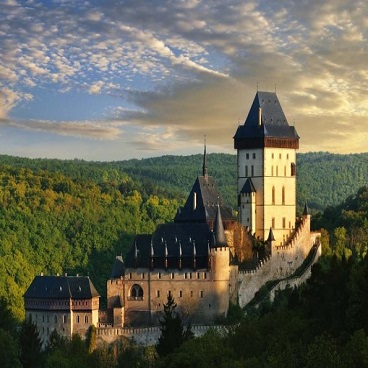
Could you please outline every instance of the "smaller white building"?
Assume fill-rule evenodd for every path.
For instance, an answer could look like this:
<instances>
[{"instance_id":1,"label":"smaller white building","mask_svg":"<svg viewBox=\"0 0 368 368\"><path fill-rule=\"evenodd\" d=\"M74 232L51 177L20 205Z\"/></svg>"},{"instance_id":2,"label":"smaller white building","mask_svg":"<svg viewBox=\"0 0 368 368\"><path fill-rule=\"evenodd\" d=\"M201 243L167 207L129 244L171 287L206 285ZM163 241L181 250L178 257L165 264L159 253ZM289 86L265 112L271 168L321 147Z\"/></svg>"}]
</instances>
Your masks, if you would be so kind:
<instances>
[{"instance_id":1,"label":"smaller white building","mask_svg":"<svg viewBox=\"0 0 368 368\"><path fill-rule=\"evenodd\" d=\"M86 333L91 325L98 326L99 300L100 296L89 278L84 276L36 276L24 295L26 319L29 319L36 325L44 346L48 341L51 333L54 329L63 337L69 338L76 333L84 337Z\"/></svg>"}]
</instances>

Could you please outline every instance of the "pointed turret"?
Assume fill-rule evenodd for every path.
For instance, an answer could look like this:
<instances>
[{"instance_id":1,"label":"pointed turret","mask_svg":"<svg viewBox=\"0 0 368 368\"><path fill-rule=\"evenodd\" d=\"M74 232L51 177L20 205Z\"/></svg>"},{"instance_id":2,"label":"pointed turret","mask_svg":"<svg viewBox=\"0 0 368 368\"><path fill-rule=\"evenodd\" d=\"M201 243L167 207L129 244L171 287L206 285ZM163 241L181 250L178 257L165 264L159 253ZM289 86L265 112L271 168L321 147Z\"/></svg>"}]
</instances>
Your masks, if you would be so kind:
<instances>
[{"instance_id":1,"label":"pointed turret","mask_svg":"<svg viewBox=\"0 0 368 368\"><path fill-rule=\"evenodd\" d=\"M305 203L303 212L303 216L307 216L310 215L309 210L307 203L306 201Z\"/></svg>"},{"instance_id":2,"label":"pointed turret","mask_svg":"<svg viewBox=\"0 0 368 368\"><path fill-rule=\"evenodd\" d=\"M208 178L208 170L207 159L206 148L206 144L205 142L204 149L203 163L202 170L202 175L205 179L206 181Z\"/></svg>"},{"instance_id":3,"label":"pointed turret","mask_svg":"<svg viewBox=\"0 0 368 368\"><path fill-rule=\"evenodd\" d=\"M220 207L218 204L217 209L217 211L214 224L214 229L213 229L215 240L215 244L213 244L217 247L222 247L227 246L227 243L225 235L224 228L222 220Z\"/></svg>"},{"instance_id":4,"label":"pointed turret","mask_svg":"<svg viewBox=\"0 0 368 368\"><path fill-rule=\"evenodd\" d=\"M273 232L272 227L270 227L269 236L268 234L267 242L269 243L273 241L275 241L275 240Z\"/></svg>"}]
</instances>

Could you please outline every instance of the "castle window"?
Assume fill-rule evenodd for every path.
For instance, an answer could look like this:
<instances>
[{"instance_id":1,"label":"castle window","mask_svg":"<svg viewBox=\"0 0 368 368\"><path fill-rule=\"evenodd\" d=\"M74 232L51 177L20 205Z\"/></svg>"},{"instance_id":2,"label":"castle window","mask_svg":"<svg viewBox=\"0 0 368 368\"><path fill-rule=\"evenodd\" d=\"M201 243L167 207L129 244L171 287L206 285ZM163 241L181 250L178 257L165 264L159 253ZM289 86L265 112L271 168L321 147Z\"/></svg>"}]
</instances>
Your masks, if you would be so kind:
<instances>
[{"instance_id":1,"label":"castle window","mask_svg":"<svg viewBox=\"0 0 368 368\"><path fill-rule=\"evenodd\" d=\"M252 164L251 169L251 175L253 178L254 174L254 167Z\"/></svg>"},{"instance_id":2,"label":"castle window","mask_svg":"<svg viewBox=\"0 0 368 368\"><path fill-rule=\"evenodd\" d=\"M88 324L89 323L88 319L88 315L85 315L84 320L85 324Z\"/></svg>"},{"instance_id":3,"label":"castle window","mask_svg":"<svg viewBox=\"0 0 368 368\"><path fill-rule=\"evenodd\" d=\"M278 176L278 166L276 166L276 176Z\"/></svg>"},{"instance_id":4,"label":"castle window","mask_svg":"<svg viewBox=\"0 0 368 368\"><path fill-rule=\"evenodd\" d=\"M274 176L274 167L272 164L271 169L271 176Z\"/></svg>"},{"instance_id":5,"label":"castle window","mask_svg":"<svg viewBox=\"0 0 368 368\"><path fill-rule=\"evenodd\" d=\"M296 165L295 163L291 163L291 176L295 176L296 174Z\"/></svg>"},{"instance_id":6,"label":"castle window","mask_svg":"<svg viewBox=\"0 0 368 368\"><path fill-rule=\"evenodd\" d=\"M161 279L161 272L158 272L158 279Z\"/></svg>"},{"instance_id":7,"label":"castle window","mask_svg":"<svg viewBox=\"0 0 368 368\"><path fill-rule=\"evenodd\" d=\"M193 291L191 289L190 294L190 296L193 297Z\"/></svg>"},{"instance_id":8,"label":"castle window","mask_svg":"<svg viewBox=\"0 0 368 368\"><path fill-rule=\"evenodd\" d=\"M131 289L130 292L130 300L143 300L143 290L141 286L137 284L134 284Z\"/></svg>"},{"instance_id":9,"label":"castle window","mask_svg":"<svg viewBox=\"0 0 368 368\"><path fill-rule=\"evenodd\" d=\"M275 228L275 219L273 216L272 221L272 225L271 225L274 230Z\"/></svg>"},{"instance_id":10,"label":"castle window","mask_svg":"<svg viewBox=\"0 0 368 368\"><path fill-rule=\"evenodd\" d=\"M289 154L287 154L287 159L289 159Z\"/></svg>"},{"instance_id":11,"label":"castle window","mask_svg":"<svg viewBox=\"0 0 368 368\"><path fill-rule=\"evenodd\" d=\"M132 279L132 273L130 271L129 275L129 279Z\"/></svg>"},{"instance_id":12,"label":"castle window","mask_svg":"<svg viewBox=\"0 0 368 368\"><path fill-rule=\"evenodd\" d=\"M182 290L180 290L179 293L179 297L182 298L183 294Z\"/></svg>"},{"instance_id":13,"label":"castle window","mask_svg":"<svg viewBox=\"0 0 368 368\"><path fill-rule=\"evenodd\" d=\"M168 290L168 296L171 297L172 296L171 291L172 290Z\"/></svg>"},{"instance_id":14,"label":"castle window","mask_svg":"<svg viewBox=\"0 0 368 368\"><path fill-rule=\"evenodd\" d=\"M282 158L282 154L280 152L279 157L280 160Z\"/></svg>"},{"instance_id":15,"label":"castle window","mask_svg":"<svg viewBox=\"0 0 368 368\"><path fill-rule=\"evenodd\" d=\"M184 279L187 279L188 277L188 273L186 271L184 274Z\"/></svg>"},{"instance_id":16,"label":"castle window","mask_svg":"<svg viewBox=\"0 0 368 368\"><path fill-rule=\"evenodd\" d=\"M156 297L159 298L160 296L160 290L156 290Z\"/></svg>"},{"instance_id":17,"label":"castle window","mask_svg":"<svg viewBox=\"0 0 368 368\"><path fill-rule=\"evenodd\" d=\"M201 273L197 272L197 279L200 279L200 274Z\"/></svg>"},{"instance_id":18,"label":"castle window","mask_svg":"<svg viewBox=\"0 0 368 368\"><path fill-rule=\"evenodd\" d=\"M67 315L63 315L63 323L67 323Z\"/></svg>"},{"instance_id":19,"label":"castle window","mask_svg":"<svg viewBox=\"0 0 368 368\"><path fill-rule=\"evenodd\" d=\"M249 157L249 153L246 153L246 158L248 161Z\"/></svg>"},{"instance_id":20,"label":"castle window","mask_svg":"<svg viewBox=\"0 0 368 368\"><path fill-rule=\"evenodd\" d=\"M171 279L174 279L175 277L175 273L173 271L171 274Z\"/></svg>"},{"instance_id":21,"label":"castle window","mask_svg":"<svg viewBox=\"0 0 368 368\"><path fill-rule=\"evenodd\" d=\"M204 293L203 290L200 290L199 293L199 297L202 298L203 298Z\"/></svg>"},{"instance_id":22,"label":"castle window","mask_svg":"<svg viewBox=\"0 0 368 368\"><path fill-rule=\"evenodd\" d=\"M54 315L54 323L57 324L57 315Z\"/></svg>"},{"instance_id":23,"label":"castle window","mask_svg":"<svg viewBox=\"0 0 368 368\"><path fill-rule=\"evenodd\" d=\"M284 176L286 176L286 166L284 166Z\"/></svg>"},{"instance_id":24,"label":"castle window","mask_svg":"<svg viewBox=\"0 0 368 368\"><path fill-rule=\"evenodd\" d=\"M79 315L78 314L76 317L76 323L78 323L79 325L80 319Z\"/></svg>"},{"instance_id":25,"label":"castle window","mask_svg":"<svg viewBox=\"0 0 368 368\"><path fill-rule=\"evenodd\" d=\"M272 159L274 159L274 153L272 153Z\"/></svg>"},{"instance_id":26,"label":"castle window","mask_svg":"<svg viewBox=\"0 0 368 368\"><path fill-rule=\"evenodd\" d=\"M45 316L43 314L42 319L43 324L45 321Z\"/></svg>"},{"instance_id":27,"label":"castle window","mask_svg":"<svg viewBox=\"0 0 368 368\"><path fill-rule=\"evenodd\" d=\"M192 273L190 271L189 276L189 278L192 279Z\"/></svg>"},{"instance_id":28,"label":"castle window","mask_svg":"<svg viewBox=\"0 0 368 368\"><path fill-rule=\"evenodd\" d=\"M257 154L253 153L253 159L256 159L256 155Z\"/></svg>"},{"instance_id":29,"label":"castle window","mask_svg":"<svg viewBox=\"0 0 368 368\"><path fill-rule=\"evenodd\" d=\"M285 187L283 187L282 190L282 205L285 205Z\"/></svg>"},{"instance_id":30,"label":"castle window","mask_svg":"<svg viewBox=\"0 0 368 368\"><path fill-rule=\"evenodd\" d=\"M248 177L248 166L245 166L245 177Z\"/></svg>"},{"instance_id":31,"label":"castle window","mask_svg":"<svg viewBox=\"0 0 368 368\"><path fill-rule=\"evenodd\" d=\"M207 273L205 271L203 274L203 278L206 279L207 279Z\"/></svg>"},{"instance_id":32,"label":"castle window","mask_svg":"<svg viewBox=\"0 0 368 368\"><path fill-rule=\"evenodd\" d=\"M145 273L142 273L141 276L142 279L146 278L145 277Z\"/></svg>"},{"instance_id":33,"label":"castle window","mask_svg":"<svg viewBox=\"0 0 368 368\"><path fill-rule=\"evenodd\" d=\"M275 205L275 188L273 185L272 190L272 205Z\"/></svg>"},{"instance_id":34,"label":"castle window","mask_svg":"<svg viewBox=\"0 0 368 368\"><path fill-rule=\"evenodd\" d=\"M282 224L284 230L286 227L286 219L284 218L282 218Z\"/></svg>"}]
</instances>

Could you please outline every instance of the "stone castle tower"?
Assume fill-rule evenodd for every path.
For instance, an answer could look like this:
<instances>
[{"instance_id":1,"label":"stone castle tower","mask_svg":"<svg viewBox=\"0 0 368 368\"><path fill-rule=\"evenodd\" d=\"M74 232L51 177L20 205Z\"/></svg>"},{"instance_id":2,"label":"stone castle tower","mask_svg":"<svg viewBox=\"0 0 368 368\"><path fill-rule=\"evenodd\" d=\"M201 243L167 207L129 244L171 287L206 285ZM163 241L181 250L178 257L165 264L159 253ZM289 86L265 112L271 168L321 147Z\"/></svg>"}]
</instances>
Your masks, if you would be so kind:
<instances>
[{"instance_id":1,"label":"stone castle tower","mask_svg":"<svg viewBox=\"0 0 368 368\"><path fill-rule=\"evenodd\" d=\"M289 125L278 99L276 93L258 91L243 126L239 126L234 137L234 147L237 151L237 174L238 192L239 222L258 238L262 240L274 240L277 245L284 245L295 227L296 211L296 151L299 147L299 137L294 127Z\"/></svg>"}]
</instances>

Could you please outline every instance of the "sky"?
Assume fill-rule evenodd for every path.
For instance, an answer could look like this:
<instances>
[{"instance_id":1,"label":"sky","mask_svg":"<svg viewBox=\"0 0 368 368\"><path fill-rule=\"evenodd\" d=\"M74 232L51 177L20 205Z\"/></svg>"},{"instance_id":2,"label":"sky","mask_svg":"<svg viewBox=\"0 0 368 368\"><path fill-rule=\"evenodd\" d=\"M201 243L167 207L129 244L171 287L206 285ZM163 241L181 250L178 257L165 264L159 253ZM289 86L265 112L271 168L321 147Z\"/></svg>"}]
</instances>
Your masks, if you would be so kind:
<instances>
[{"instance_id":1,"label":"sky","mask_svg":"<svg viewBox=\"0 0 368 368\"><path fill-rule=\"evenodd\" d=\"M43 0L0 0L0 153L14 156L109 161L166 155L184 155L202 153L205 135L208 152L234 153L233 139L237 126L244 123L257 90L276 92L290 125L295 125L300 138L300 152L327 151L334 153L352 153L367 152L368 87L368 8L364 0L260 0L256 1L240 0L151 0Z\"/></svg>"}]
</instances>

